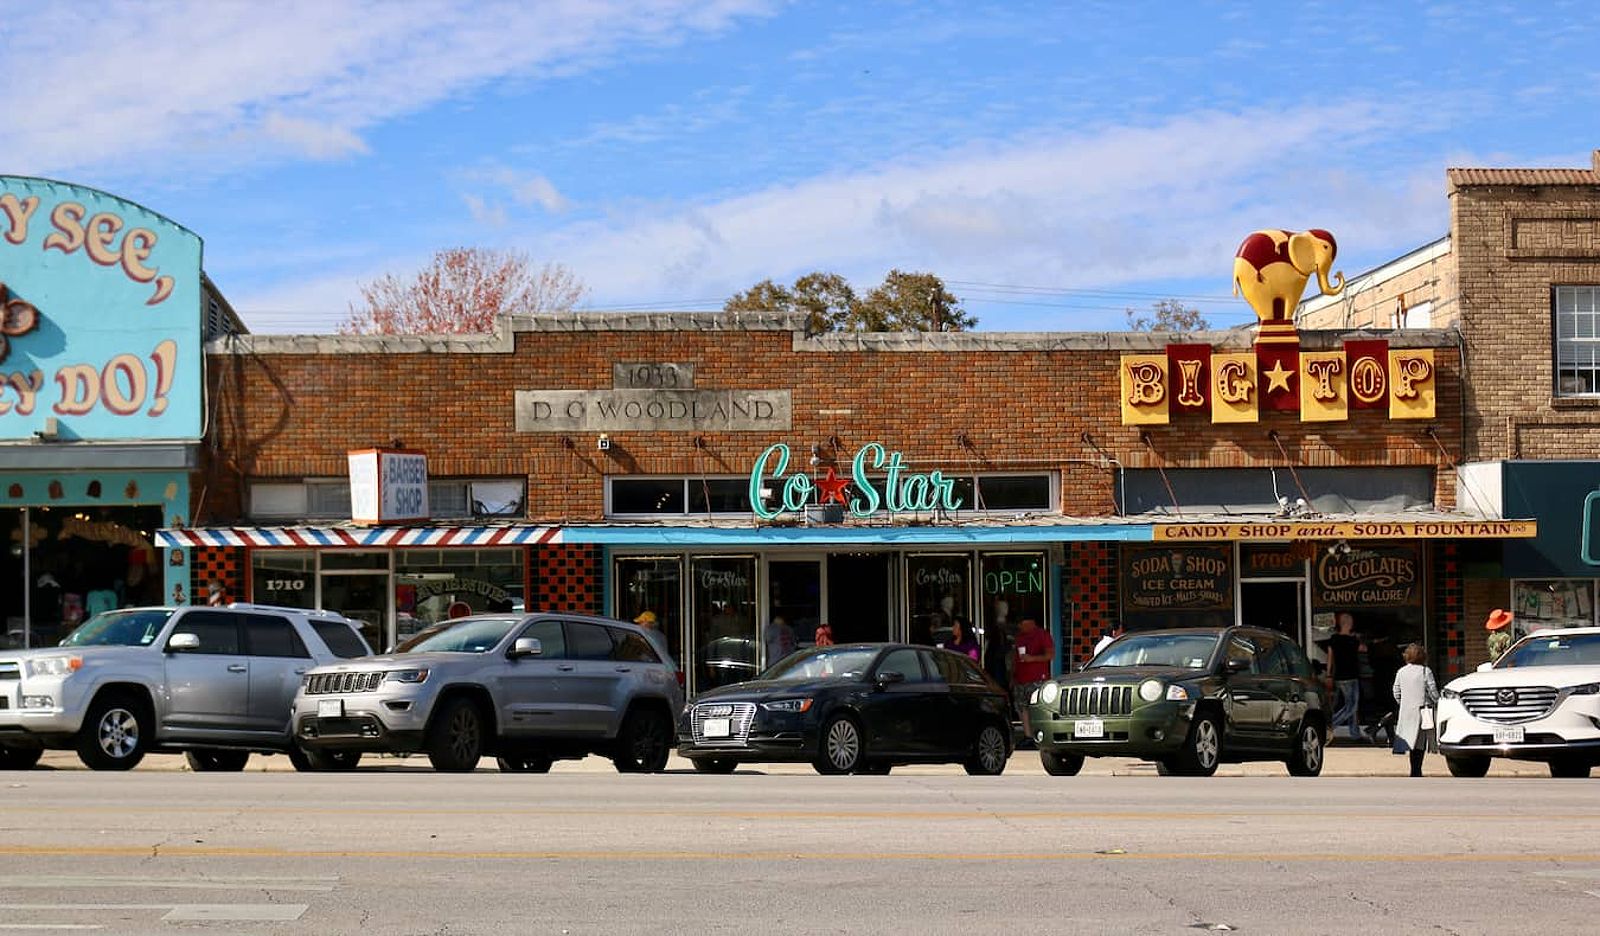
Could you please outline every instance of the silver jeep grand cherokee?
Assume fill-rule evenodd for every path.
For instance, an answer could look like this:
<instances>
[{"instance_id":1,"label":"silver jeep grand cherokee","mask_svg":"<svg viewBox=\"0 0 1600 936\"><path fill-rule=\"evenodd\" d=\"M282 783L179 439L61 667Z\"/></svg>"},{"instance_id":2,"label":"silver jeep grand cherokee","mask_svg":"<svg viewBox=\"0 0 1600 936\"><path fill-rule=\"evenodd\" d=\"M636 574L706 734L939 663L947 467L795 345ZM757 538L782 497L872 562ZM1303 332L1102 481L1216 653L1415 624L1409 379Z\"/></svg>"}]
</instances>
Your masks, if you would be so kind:
<instances>
[{"instance_id":1,"label":"silver jeep grand cherokee","mask_svg":"<svg viewBox=\"0 0 1600 936\"><path fill-rule=\"evenodd\" d=\"M426 752L436 770L472 771L483 756L496 756L502 771L546 772L554 760L603 753L623 772L662 771L675 740L675 721L683 703L679 670L641 627L615 620L563 613L473 615L424 631L389 654L316 668L307 673L296 697L293 718L296 740L307 752L338 761L367 752Z\"/></svg>"},{"instance_id":2,"label":"silver jeep grand cherokee","mask_svg":"<svg viewBox=\"0 0 1600 936\"><path fill-rule=\"evenodd\" d=\"M32 768L45 748L75 749L83 763L94 769L130 769L150 751L184 751L194 770L242 770L252 752L288 753L299 770L328 766L308 758L293 745L288 714L303 673L315 665L371 653L353 621L328 612L247 604L221 606L131 608L100 613L76 629L58 647L0 652L0 768Z\"/></svg>"}]
</instances>

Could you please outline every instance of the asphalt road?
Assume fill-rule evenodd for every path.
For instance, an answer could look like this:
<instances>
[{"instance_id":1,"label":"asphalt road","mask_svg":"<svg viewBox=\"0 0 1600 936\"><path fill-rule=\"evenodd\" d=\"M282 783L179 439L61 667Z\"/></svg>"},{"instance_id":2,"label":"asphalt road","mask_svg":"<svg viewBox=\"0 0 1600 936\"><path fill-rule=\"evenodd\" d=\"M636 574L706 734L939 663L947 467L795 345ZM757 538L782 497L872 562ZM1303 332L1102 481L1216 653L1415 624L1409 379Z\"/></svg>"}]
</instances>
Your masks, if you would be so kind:
<instances>
[{"instance_id":1,"label":"asphalt road","mask_svg":"<svg viewBox=\"0 0 1600 936\"><path fill-rule=\"evenodd\" d=\"M261 771L224 775L144 768L121 776L66 769L0 774L0 932L420 934L819 933L1194 933L1435 933L1594 932L1600 906L1600 782L1500 776L1472 782L1442 778L1234 776L1206 780L1102 775L1050 779L1033 769L977 779L947 768L898 769L891 777L820 777L797 771L622 776L592 759L545 775L436 775L417 762L380 762L345 775Z\"/></svg>"}]
</instances>

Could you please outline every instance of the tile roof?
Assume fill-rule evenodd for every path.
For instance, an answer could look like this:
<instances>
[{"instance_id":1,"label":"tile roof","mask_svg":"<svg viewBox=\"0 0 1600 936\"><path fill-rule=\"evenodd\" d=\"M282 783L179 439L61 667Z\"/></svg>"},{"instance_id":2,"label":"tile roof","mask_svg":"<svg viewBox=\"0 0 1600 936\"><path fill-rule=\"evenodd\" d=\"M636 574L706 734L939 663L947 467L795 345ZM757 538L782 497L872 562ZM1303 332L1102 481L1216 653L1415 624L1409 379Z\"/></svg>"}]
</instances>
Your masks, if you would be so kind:
<instances>
[{"instance_id":1,"label":"tile roof","mask_svg":"<svg viewBox=\"0 0 1600 936\"><path fill-rule=\"evenodd\" d=\"M1600 171L1591 169L1539 168L1448 168L1447 173L1448 182L1453 187L1491 185L1600 185Z\"/></svg>"}]
</instances>

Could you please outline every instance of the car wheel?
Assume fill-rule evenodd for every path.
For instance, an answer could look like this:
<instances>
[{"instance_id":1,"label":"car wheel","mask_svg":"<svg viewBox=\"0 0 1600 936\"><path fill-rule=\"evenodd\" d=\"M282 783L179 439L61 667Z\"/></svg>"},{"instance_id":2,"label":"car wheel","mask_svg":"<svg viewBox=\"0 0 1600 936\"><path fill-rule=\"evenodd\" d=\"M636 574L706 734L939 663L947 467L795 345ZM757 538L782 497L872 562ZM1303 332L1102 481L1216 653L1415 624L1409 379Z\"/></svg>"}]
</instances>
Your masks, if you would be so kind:
<instances>
[{"instance_id":1,"label":"car wheel","mask_svg":"<svg viewBox=\"0 0 1600 936\"><path fill-rule=\"evenodd\" d=\"M35 747L17 747L0 745L0 770L25 770L33 768L42 757L43 749Z\"/></svg>"},{"instance_id":2,"label":"car wheel","mask_svg":"<svg viewBox=\"0 0 1600 936\"><path fill-rule=\"evenodd\" d=\"M1004 771L1009 754L1005 735L997 725L990 724L982 727L975 738L972 751L964 765L968 775L995 776L999 775Z\"/></svg>"},{"instance_id":3,"label":"car wheel","mask_svg":"<svg viewBox=\"0 0 1600 936\"><path fill-rule=\"evenodd\" d=\"M659 773L665 769L674 742L674 730L668 719L654 707L640 707L629 712L619 733L616 753L613 758L617 771L625 773Z\"/></svg>"},{"instance_id":4,"label":"car wheel","mask_svg":"<svg viewBox=\"0 0 1600 936\"><path fill-rule=\"evenodd\" d=\"M856 772L866 759L863 740L858 724L849 715L836 715L826 723L819 738L818 752L814 764L817 773L835 775Z\"/></svg>"},{"instance_id":5,"label":"car wheel","mask_svg":"<svg viewBox=\"0 0 1600 936\"><path fill-rule=\"evenodd\" d=\"M475 769L483 754L483 722L477 706L467 697L456 697L446 702L436 714L427 734L425 746L430 762L436 770L447 772L468 772Z\"/></svg>"},{"instance_id":6,"label":"car wheel","mask_svg":"<svg viewBox=\"0 0 1600 936\"><path fill-rule=\"evenodd\" d=\"M1324 738L1320 725L1314 722L1302 722L1295 745L1287 760L1288 771L1294 777L1315 777L1319 775L1324 763Z\"/></svg>"},{"instance_id":7,"label":"car wheel","mask_svg":"<svg viewBox=\"0 0 1600 936\"><path fill-rule=\"evenodd\" d=\"M1588 778L1591 774L1591 764L1586 760L1565 758L1551 761L1548 765L1549 772L1553 778L1565 778L1569 779Z\"/></svg>"},{"instance_id":8,"label":"car wheel","mask_svg":"<svg viewBox=\"0 0 1600 936\"><path fill-rule=\"evenodd\" d=\"M1452 776L1467 778L1480 778L1486 775L1490 766L1491 759L1486 756L1467 755L1469 756L1446 757L1446 764Z\"/></svg>"},{"instance_id":9,"label":"car wheel","mask_svg":"<svg viewBox=\"0 0 1600 936\"><path fill-rule=\"evenodd\" d=\"M549 772L553 764L553 759L538 755L525 756L497 757L497 765L501 772L523 772L543 774Z\"/></svg>"},{"instance_id":10,"label":"car wheel","mask_svg":"<svg viewBox=\"0 0 1600 936\"><path fill-rule=\"evenodd\" d=\"M186 759L191 769L196 772L238 772L244 769L250 757L249 751L216 750L190 750L185 752Z\"/></svg>"},{"instance_id":11,"label":"car wheel","mask_svg":"<svg viewBox=\"0 0 1600 936\"><path fill-rule=\"evenodd\" d=\"M1221 747L1221 732L1216 716L1203 712L1195 718L1179 755L1164 762L1166 773L1184 776L1208 777L1214 774L1220 761Z\"/></svg>"},{"instance_id":12,"label":"car wheel","mask_svg":"<svg viewBox=\"0 0 1600 936\"><path fill-rule=\"evenodd\" d=\"M97 699L90 708L79 734L76 747L80 760L88 767L95 770L127 770L136 766L144 757L151 744L151 718L147 706L135 698L125 695L109 695Z\"/></svg>"},{"instance_id":13,"label":"car wheel","mask_svg":"<svg viewBox=\"0 0 1600 936\"><path fill-rule=\"evenodd\" d=\"M732 774L738 766L738 762L730 758L695 758L690 761L697 772L711 774Z\"/></svg>"},{"instance_id":14,"label":"car wheel","mask_svg":"<svg viewBox=\"0 0 1600 936\"><path fill-rule=\"evenodd\" d=\"M1040 750L1039 755L1042 766L1048 775L1055 776L1074 776L1079 773L1085 761L1085 757L1081 754Z\"/></svg>"}]
</instances>

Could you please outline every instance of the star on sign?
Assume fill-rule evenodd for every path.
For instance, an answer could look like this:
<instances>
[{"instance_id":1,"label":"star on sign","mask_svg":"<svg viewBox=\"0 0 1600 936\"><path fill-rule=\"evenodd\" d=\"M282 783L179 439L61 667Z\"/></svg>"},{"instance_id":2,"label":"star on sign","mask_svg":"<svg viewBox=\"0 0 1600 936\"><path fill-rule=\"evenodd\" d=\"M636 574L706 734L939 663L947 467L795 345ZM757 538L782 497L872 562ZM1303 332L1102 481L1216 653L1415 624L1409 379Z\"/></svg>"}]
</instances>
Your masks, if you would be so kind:
<instances>
[{"instance_id":1,"label":"star on sign","mask_svg":"<svg viewBox=\"0 0 1600 936\"><path fill-rule=\"evenodd\" d=\"M819 503L837 502L842 505L847 503L845 495L845 490L849 483L846 479L839 477L833 467L829 467L826 473L816 484L819 496Z\"/></svg>"},{"instance_id":2,"label":"star on sign","mask_svg":"<svg viewBox=\"0 0 1600 936\"><path fill-rule=\"evenodd\" d=\"M1293 375L1293 371L1284 368L1282 358L1274 362L1273 368L1263 373L1269 380L1268 394L1281 390L1285 393L1289 391L1288 379Z\"/></svg>"}]
</instances>

